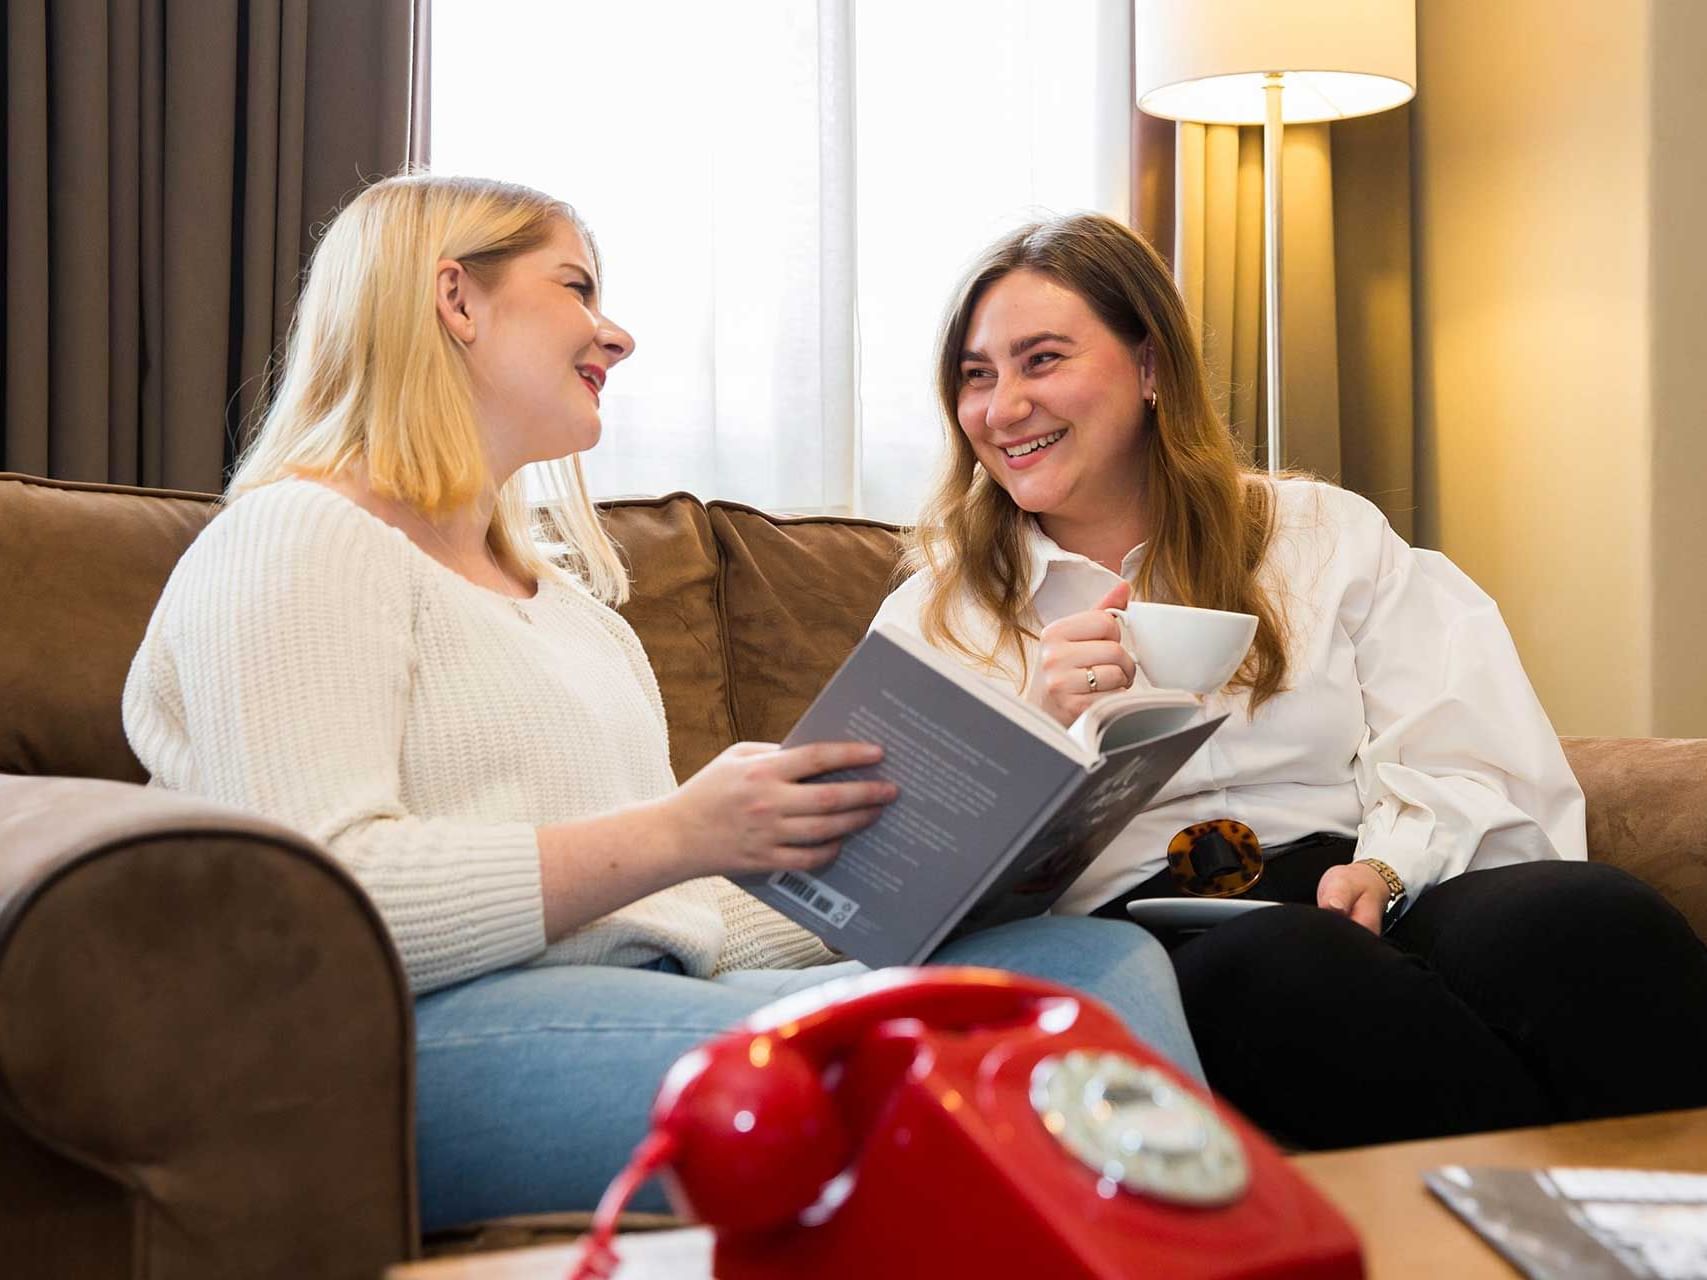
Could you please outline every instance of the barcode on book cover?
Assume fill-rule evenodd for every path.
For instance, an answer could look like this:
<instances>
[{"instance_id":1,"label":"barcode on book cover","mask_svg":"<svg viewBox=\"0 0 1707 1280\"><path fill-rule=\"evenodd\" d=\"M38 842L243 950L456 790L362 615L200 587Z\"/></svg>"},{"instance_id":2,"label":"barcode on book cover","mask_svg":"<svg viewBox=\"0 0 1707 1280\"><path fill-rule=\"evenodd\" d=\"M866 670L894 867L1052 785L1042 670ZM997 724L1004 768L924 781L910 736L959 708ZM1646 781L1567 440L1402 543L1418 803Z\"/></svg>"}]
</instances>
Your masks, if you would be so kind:
<instances>
[{"instance_id":1,"label":"barcode on book cover","mask_svg":"<svg viewBox=\"0 0 1707 1280\"><path fill-rule=\"evenodd\" d=\"M769 876L768 883L795 898L815 914L837 928L844 926L859 909L859 904L825 885L813 877L803 872L783 871Z\"/></svg>"}]
</instances>

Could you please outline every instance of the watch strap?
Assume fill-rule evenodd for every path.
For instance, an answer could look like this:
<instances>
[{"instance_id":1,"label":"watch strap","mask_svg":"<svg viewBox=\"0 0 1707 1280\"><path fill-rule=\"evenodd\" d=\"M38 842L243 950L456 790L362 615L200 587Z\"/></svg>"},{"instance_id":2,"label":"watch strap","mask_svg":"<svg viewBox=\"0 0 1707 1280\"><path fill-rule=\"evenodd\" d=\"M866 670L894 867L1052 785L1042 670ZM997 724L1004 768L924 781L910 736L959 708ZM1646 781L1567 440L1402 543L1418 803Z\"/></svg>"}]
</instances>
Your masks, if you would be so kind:
<instances>
[{"instance_id":1,"label":"watch strap","mask_svg":"<svg viewBox=\"0 0 1707 1280\"><path fill-rule=\"evenodd\" d=\"M1377 858L1359 858L1358 861L1376 871L1387 884L1389 896L1383 912L1383 918L1389 920L1393 918L1407 897L1407 888L1401 876L1387 863Z\"/></svg>"}]
</instances>

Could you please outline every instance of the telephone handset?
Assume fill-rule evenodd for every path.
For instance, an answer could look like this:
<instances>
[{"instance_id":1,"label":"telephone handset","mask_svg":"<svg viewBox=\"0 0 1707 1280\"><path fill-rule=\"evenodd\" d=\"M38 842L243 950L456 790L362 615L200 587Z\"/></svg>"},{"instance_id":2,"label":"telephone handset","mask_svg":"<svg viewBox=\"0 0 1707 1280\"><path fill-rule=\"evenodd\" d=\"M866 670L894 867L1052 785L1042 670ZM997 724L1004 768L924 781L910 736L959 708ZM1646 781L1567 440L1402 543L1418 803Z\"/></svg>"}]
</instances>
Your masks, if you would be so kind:
<instances>
[{"instance_id":1,"label":"telephone handset","mask_svg":"<svg viewBox=\"0 0 1707 1280\"><path fill-rule=\"evenodd\" d=\"M1347 1224L1254 1129L1134 1038L1100 1005L1066 988L990 969L892 969L824 985L765 1007L740 1027L683 1056L667 1074L653 1107L653 1132L601 1204L590 1261L632 1189L658 1168L679 1210L716 1230L716 1275L722 1280L968 1274L999 1276L1361 1277L1359 1245Z\"/></svg>"}]
</instances>

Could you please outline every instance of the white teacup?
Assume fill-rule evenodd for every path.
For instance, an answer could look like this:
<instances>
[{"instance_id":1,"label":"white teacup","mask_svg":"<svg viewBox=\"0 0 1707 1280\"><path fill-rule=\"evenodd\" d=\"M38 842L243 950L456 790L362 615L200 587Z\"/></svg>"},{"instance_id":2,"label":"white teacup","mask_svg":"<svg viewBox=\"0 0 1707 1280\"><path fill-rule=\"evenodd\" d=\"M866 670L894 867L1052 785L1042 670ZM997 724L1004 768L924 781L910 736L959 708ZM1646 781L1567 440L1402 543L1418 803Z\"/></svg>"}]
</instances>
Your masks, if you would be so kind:
<instances>
[{"instance_id":1,"label":"white teacup","mask_svg":"<svg viewBox=\"0 0 1707 1280\"><path fill-rule=\"evenodd\" d=\"M1197 608L1157 602L1133 602L1118 612L1144 674L1155 687L1207 694L1220 690L1244 662L1259 621L1251 614Z\"/></svg>"}]
</instances>

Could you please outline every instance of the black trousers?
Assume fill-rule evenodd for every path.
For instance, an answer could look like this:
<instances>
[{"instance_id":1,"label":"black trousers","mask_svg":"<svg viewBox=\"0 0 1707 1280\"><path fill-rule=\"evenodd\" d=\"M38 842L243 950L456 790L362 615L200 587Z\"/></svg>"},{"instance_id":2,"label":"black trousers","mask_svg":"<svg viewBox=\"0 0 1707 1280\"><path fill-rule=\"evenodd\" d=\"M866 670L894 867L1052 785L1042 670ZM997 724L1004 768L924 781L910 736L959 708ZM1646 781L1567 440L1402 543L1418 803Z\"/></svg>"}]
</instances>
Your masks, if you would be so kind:
<instances>
[{"instance_id":1,"label":"black trousers","mask_svg":"<svg viewBox=\"0 0 1707 1280\"><path fill-rule=\"evenodd\" d=\"M1676 910L1650 887L1603 863L1537 862L1458 875L1423 894L1383 938L1314 905L1316 883L1325 868L1351 859L1352 840L1318 835L1273 856L1252 896L1296 905L1242 915L1202 933L1168 938L1185 1010L1212 1087L1278 1141L1318 1149L1707 1105L1707 949ZM1174 894L1165 873L1092 913L1124 919L1126 900Z\"/></svg>"}]
</instances>

